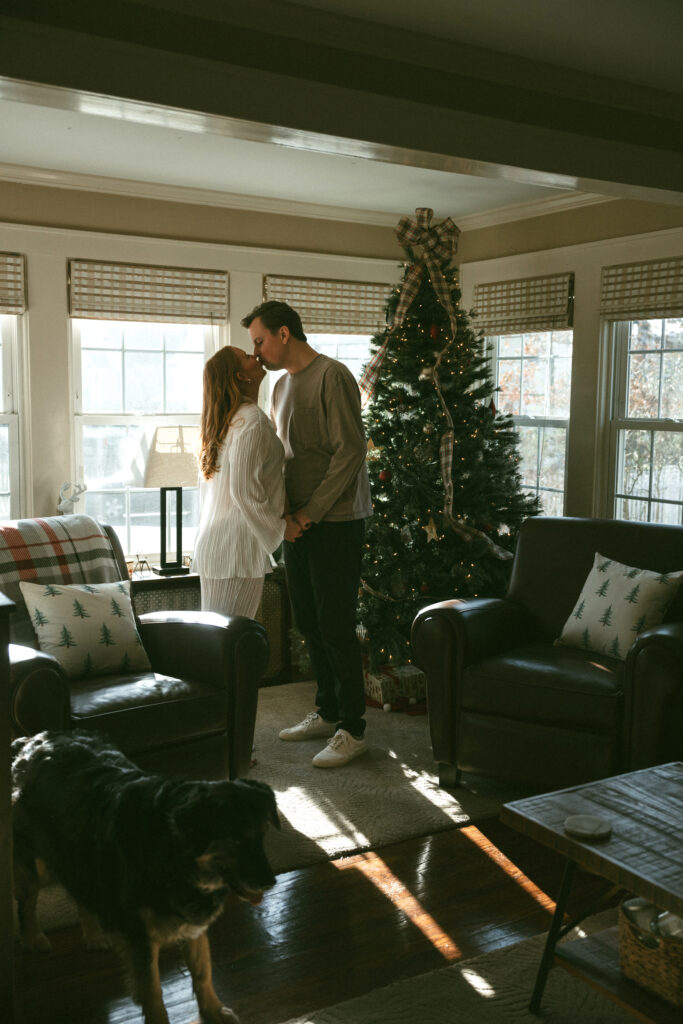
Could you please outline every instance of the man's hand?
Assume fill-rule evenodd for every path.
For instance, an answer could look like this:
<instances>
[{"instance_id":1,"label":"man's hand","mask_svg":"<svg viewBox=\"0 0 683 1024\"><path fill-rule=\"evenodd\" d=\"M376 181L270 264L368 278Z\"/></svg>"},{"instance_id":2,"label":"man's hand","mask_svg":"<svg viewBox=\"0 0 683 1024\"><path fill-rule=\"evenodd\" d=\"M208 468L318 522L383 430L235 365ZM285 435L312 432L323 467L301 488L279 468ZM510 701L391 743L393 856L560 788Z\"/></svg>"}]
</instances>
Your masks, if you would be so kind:
<instances>
[{"instance_id":1,"label":"man's hand","mask_svg":"<svg viewBox=\"0 0 683 1024\"><path fill-rule=\"evenodd\" d=\"M284 540L292 542L302 535L302 528L294 516L288 514L285 515L286 527L284 536Z\"/></svg>"},{"instance_id":2,"label":"man's hand","mask_svg":"<svg viewBox=\"0 0 683 1024\"><path fill-rule=\"evenodd\" d=\"M294 514L294 518L301 528L302 531L306 531L313 525L313 521L306 513L299 511Z\"/></svg>"}]
</instances>

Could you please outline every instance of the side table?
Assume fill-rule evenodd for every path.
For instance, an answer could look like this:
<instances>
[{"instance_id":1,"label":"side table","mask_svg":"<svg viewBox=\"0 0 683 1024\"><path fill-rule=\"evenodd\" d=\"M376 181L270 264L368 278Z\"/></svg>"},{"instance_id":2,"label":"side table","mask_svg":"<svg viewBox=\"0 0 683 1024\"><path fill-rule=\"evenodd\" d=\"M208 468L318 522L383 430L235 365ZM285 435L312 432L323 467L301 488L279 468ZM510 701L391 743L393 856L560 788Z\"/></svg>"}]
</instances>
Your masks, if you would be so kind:
<instances>
[{"instance_id":1,"label":"side table","mask_svg":"<svg viewBox=\"0 0 683 1024\"><path fill-rule=\"evenodd\" d=\"M558 939L579 921L564 926L564 911L577 866L602 877L632 894L643 897L662 909L683 917L683 763L674 762L504 804L500 820L566 857L565 873L529 1008L533 1014L539 1011L548 972L555 962L571 971L644 1020L664 1024L680 1020L680 1011L620 976L614 936L604 933L555 948ZM566 818L575 815L592 815L608 821L612 829L609 839L592 841L573 837L563 830Z\"/></svg>"}]
</instances>

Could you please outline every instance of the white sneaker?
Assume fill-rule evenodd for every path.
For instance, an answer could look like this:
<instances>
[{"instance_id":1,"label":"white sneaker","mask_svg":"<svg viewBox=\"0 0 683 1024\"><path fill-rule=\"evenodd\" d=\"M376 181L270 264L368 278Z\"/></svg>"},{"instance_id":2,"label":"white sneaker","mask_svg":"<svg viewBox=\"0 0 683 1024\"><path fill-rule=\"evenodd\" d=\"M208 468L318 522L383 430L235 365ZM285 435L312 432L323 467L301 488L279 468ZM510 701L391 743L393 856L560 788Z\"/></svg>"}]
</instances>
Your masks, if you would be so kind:
<instances>
[{"instance_id":1,"label":"white sneaker","mask_svg":"<svg viewBox=\"0 0 683 1024\"><path fill-rule=\"evenodd\" d=\"M356 739L347 731L343 729L338 729L328 742L327 746L312 759L313 765L320 768L332 768L342 766L367 751L367 746L363 739Z\"/></svg>"},{"instance_id":2,"label":"white sneaker","mask_svg":"<svg viewBox=\"0 0 683 1024\"><path fill-rule=\"evenodd\" d=\"M317 712L313 711L308 713L304 719L296 725L281 730L279 734L280 739L288 741L300 741L313 738L328 737L332 737L335 732L335 723L324 720Z\"/></svg>"}]
</instances>

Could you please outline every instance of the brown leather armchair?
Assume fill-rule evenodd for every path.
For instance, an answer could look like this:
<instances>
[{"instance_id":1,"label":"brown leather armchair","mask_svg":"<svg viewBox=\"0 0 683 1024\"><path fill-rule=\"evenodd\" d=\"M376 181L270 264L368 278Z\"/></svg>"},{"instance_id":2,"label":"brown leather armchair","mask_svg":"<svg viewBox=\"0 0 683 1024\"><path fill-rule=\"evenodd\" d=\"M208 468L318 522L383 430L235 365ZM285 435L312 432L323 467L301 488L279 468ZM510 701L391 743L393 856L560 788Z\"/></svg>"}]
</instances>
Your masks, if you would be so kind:
<instances>
[{"instance_id":1,"label":"brown leather armchair","mask_svg":"<svg viewBox=\"0 0 683 1024\"><path fill-rule=\"evenodd\" d=\"M98 583L129 578L123 553L114 529L90 520L98 550L98 571L89 570L82 554L70 562L67 577L53 559L32 556L29 574L17 550L0 567L0 587L18 606L12 617L10 643L10 717L13 736L31 734L47 729L70 730L77 727L105 733L142 767L184 777L231 778L248 773L252 748L259 683L268 661L268 641L264 627L251 619L193 612L153 612L138 617L138 629L153 671L128 675L111 674L76 680L68 679L55 658L34 648L36 641L17 582L8 579L17 575L40 582ZM39 520L41 527L66 552L71 525L88 517L66 516ZM2 524L0 530L14 529L13 542L36 521L27 520Z\"/></svg>"},{"instance_id":2,"label":"brown leather armchair","mask_svg":"<svg viewBox=\"0 0 683 1024\"><path fill-rule=\"evenodd\" d=\"M457 785L462 771L509 780L548 790L683 758L683 585L661 624L638 635L624 661L553 643L573 609L597 552L625 564L664 573L683 569L683 527L607 520L539 517L527 520L521 529L506 598L443 601L420 610L412 626L413 660L426 672L430 735L442 785Z\"/></svg>"}]
</instances>

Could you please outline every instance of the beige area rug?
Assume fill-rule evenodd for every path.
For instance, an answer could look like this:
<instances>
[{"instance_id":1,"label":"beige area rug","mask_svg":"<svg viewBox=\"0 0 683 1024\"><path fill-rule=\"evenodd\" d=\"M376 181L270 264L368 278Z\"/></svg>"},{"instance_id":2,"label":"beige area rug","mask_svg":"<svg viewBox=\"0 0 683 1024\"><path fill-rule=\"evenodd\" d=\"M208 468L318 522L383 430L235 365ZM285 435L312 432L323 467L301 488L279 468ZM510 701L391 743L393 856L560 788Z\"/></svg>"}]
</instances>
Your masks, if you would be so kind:
<instances>
[{"instance_id":1,"label":"beige area rug","mask_svg":"<svg viewBox=\"0 0 683 1024\"><path fill-rule=\"evenodd\" d=\"M426 717L368 708L366 736L369 752L340 769L316 769L310 762L325 741L285 742L278 739L279 730L302 719L315 705L315 684L302 682L260 689L254 748L255 764L249 776L271 784L276 794L282 826L280 833L270 829L266 842L267 854L277 874L357 851L381 847L409 838L425 835L497 815L501 803L523 794L512 790L502 791L484 780L466 782L466 787L450 793L438 787ZM78 920L74 904L60 887L53 886L40 891L39 916L45 930L71 925Z\"/></svg>"},{"instance_id":2,"label":"beige area rug","mask_svg":"<svg viewBox=\"0 0 683 1024\"><path fill-rule=\"evenodd\" d=\"M275 790L283 831L268 833L267 850L275 872L279 873L357 851L382 847L405 839L428 834L497 815L501 803L518 796L518 792L503 791L482 780L467 782L468 787L448 792L438 787L426 716L366 708L367 753L339 769L318 769L311 764L312 757L324 746L325 741L284 742L278 739L279 730L300 720L315 707L315 684L303 681L260 690L254 750L256 762L249 776L268 783Z\"/></svg>"},{"instance_id":3,"label":"beige area rug","mask_svg":"<svg viewBox=\"0 0 683 1024\"><path fill-rule=\"evenodd\" d=\"M633 1016L606 999L595 990L560 968L550 970L539 1017L529 1013L528 1006L545 941L545 934L524 942L375 990L363 996L291 1020L286 1024L633 1024Z\"/></svg>"}]
</instances>

